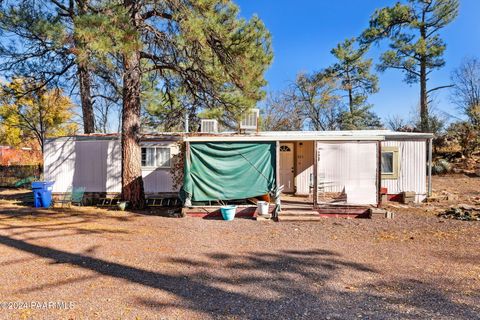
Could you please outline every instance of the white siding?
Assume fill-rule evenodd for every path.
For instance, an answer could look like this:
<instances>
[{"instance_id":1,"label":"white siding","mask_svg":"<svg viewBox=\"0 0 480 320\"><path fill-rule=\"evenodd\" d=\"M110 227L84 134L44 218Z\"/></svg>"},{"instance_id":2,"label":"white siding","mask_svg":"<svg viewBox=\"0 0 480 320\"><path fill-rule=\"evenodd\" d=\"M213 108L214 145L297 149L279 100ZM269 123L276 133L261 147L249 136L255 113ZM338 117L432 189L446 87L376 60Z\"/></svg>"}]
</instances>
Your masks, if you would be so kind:
<instances>
[{"instance_id":1,"label":"white siding","mask_svg":"<svg viewBox=\"0 0 480 320\"><path fill-rule=\"evenodd\" d=\"M314 158L313 153L313 141L300 141L296 143L296 174L295 178L296 194L301 195L309 195L312 191L310 187L313 182L313 162Z\"/></svg>"},{"instance_id":2,"label":"white siding","mask_svg":"<svg viewBox=\"0 0 480 320\"><path fill-rule=\"evenodd\" d=\"M391 141L383 141L381 146L390 147L398 147L399 161L399 172L398 179L382 179L382 187L388 188L388 194L398 194L405 191L412 191L417 194L416 201L420 202L424 200L426 196L426 140L393 140Z\"/></svg>"},{"instance_id":3,"label":"white siding","mask_svg":"<svg viewBox=\"0 0 480 320\"><path fill-rule=\"evenodd\" d=\"M170 172L170 168L142 168L142 174L144 185L144 189L146 193L164 193L177 192L178 188L173 187L172 177ZM170 151L172 157L178 154L179 152L178 144L169 142L161 142L163 143L155 142L150 143L141 143L141 145L146 147L149 146L170 146ZM172 163L173 166L173 160Z\"/></svg>"},{"instance_id":4,"label":"white siding","mask_svg":"<svg viewBox=\"0 0 480 320\"><path fill-rule=\"evenodd\" d=\"M373 205L377 203L377 181L378 177L377 168L378 155L377 146L377 142L371 142L367 141L363 142L322 142L318 142L318 170L319 196L322 191L327 192L344 192L347 196L347 204Z\"/></svg>"},{"instance_id":5,"label":"white siding","mask_svg":"<svg viewBox=\"0 0 480 320\"><path fill-rule=\"evenodd\" d=\"M81 186L86 188L86 192L104 192L115 193L121 191L121 152L119 140L100 140L76 141L71 138L47 141L44 158L44 172L45 180L54 181L53 192L66 192L70 186Z\"/></svg>"},{"instance_id":6,"label":"white siding","mask_svg":"<svg viewBox=\"0 0 480 320\"><path fill-rule=\"evenodd\" d=\"M67 140L61 141L54 140L45 142L44 151L44 179L47 181L54 181L53 192L65 192L72 183L74 173L75 159L75 142L72 138Z\"/></svg>"},{"instance_id":7,"label":"white siding","mask_svg":"<svg viewBox=\"0 0 480 320\"><path fill-rule=\"evenodd\" d=\"M86 192L98 192L117 193L121 192L121 148L120 141L116 140L98 140L76 141L72 138L66 139L57 139L47 141L45 148L44 161L44 172L45 180L50 181L54 181L53 192L66 192L69 186L82 186L86 188ZM172 186L172 181L170 173L170 169L146 169L141 171L144 178L145 192L149 193L172 192L176 192ZM172 143L162 143L171 146L171 156L178 154L178 148L176 144Z\"/></svg>"}]
</instances>

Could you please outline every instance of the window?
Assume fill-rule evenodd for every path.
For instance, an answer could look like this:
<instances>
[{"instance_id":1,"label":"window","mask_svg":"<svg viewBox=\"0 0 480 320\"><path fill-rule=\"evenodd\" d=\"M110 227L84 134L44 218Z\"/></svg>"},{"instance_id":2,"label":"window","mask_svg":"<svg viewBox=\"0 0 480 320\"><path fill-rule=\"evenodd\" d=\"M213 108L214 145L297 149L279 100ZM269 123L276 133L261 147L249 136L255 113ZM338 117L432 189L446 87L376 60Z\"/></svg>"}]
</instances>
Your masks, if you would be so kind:
<instances>
[{"instance_id":1,"label":"window","mask_svg":"<svg viewBox=\"0 0 480 320\"><path fill-rule=\"evenodd\" d=\"M281 151L279 152L289 152L291 151L290 147L286 146L287 145L282 145L279 150Z\"/></svg>"},{"instance_id":2,"label":"window","mask_svg":"<svg viewBox=\"0 0 480 320\"><path fill-rule=\"evenodd\" d=\"M171 165L170 148L166 147L141 147L141 163L142 167L170 168Z\"/></svg>"},{"instance_id":3,"label":"window","mask_svg":"<svg viewBox=\"0 0 480 320\"><path fill-rule=\"evenodd\" d=\"M387 151L389 152L382 152L382 159L381 166L382 174L393 174L393 162L394 152Z\"/></svg>"},{"instance_id":4,"label":"window","mask_svg":"<svg viewBox=\"0 0 480 320\"><path fill-rule=\"evenodd\" d=\"M398 147L382 147L381 162L381 171L382 179L398 179Z\"/></svg>"}]
</instances>

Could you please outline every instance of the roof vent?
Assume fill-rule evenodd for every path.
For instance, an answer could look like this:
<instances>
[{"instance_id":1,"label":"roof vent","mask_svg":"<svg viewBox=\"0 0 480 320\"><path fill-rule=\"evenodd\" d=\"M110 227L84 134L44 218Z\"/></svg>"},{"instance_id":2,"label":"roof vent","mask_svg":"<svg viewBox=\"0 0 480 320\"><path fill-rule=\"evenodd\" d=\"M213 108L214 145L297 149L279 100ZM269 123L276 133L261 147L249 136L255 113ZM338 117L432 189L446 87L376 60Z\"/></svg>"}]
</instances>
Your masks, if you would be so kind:
<instances>
[{"instance_id":1,"label":"roof vent","mask_svg":"<svg viewBox=\"0 0 480 320\"><path fill-rule=\"evenodd\" d=\"M258 130L259 109L250 109L252 110L248 111L240 123L240 129L243 130Z\"/></svg>"},{"instance_id":2,"label":"roof vent","mask_svg":"<svg viewBox=\"0 0 480 320\"><path fill-rule=\"evenodd\" d=\"M218 121L214 119L201 119L201 130L199 130L203 133L217 133L218 131Z\"/></svg>"}]
</instances>

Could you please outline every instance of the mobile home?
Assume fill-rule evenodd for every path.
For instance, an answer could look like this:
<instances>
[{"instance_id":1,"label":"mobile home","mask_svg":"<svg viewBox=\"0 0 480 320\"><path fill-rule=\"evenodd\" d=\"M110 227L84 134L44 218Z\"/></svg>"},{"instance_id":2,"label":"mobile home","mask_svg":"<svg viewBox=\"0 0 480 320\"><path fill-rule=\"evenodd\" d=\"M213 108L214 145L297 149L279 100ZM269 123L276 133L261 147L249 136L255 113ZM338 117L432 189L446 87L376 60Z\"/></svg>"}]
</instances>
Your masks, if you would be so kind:
<instances>
[{"instance_id":1,"label":"mobile home","mask_svg":"<svg viewBox=\"0 0 480 320\"><path fill-rule=\"evenodd\" d=\"M283 186L283 193L309 198L313 207L325 205L353 205L378 206L381 201L381 192L386 193L390 199L394 199L403 192L414 192L416 202L424 201L431 186L428 167L431 160L431 134L394 132L386 130L350 131L257 132L245 134L232 133L184 134L167 133L144 135L141 140L142 154L142 175L147 196L179 194L181 183L175 181L175 170L184 170L173 165L181 158L185 160L185 174L182 188L189 202L224 201L245 199L271 193L276 187ZM90 196L117 196L121 190L121 146L118 134L106 135L89 135L51 139L46 142L44 161L45 180L55 181L53 192L59 194L64 193L72 186L83 186ZM185 154L181 154L181 143L185 143Z\"/></svg>"}]
</instances>

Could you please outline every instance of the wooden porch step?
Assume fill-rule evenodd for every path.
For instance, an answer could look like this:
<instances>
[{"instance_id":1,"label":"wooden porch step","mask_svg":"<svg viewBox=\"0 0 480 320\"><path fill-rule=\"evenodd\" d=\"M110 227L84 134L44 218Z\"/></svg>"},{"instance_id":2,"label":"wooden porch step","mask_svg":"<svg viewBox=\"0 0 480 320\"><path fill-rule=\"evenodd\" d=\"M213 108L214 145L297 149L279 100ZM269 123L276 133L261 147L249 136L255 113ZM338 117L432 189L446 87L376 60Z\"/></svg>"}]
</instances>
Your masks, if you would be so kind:
<instances>
[{"instance_id":1,"label":"wooden porch step","mask_svg":"<svg viewBox=\"0 0 480 320\"><path fill-rule=\"evenodd\" d=\"M282 210L279 214L279 215L286 216L304 216L302 215L309 216L318 216L319 214L318 212L311 210L304 210L306 211L300 210L290 210L286 209L288 210Z\"/></svg>"},{"instance_id":2,"label":"wooden porch step","mask_svg":"<svg viewBox=\"0 0 480 320\"><path fill-rule=\"evenodd\" d=\"M315 209L316 212L320 214L349 214L356 215L368 213L369 208L365 207L328 207L324 208L319 208Z\"/></svg>"},{"instance_id":3,"label":"wooden porch step","mask_svg":"<svg viewBox=\"0 0 480 320\"><path fill-rule=\"evenodd\" d=\"M280 222L284 222L307 221L319 221L323 219L319 214L313 215L305 215L301 214L291 215L284 215L280 213L278 217L278 221Z\"/></svg>"},{"instance_id":4,"label":"wooden porch step","mask_svg":"<svg viewBox=\"0 0 480 320\"><path fill-rule=\"evenodd\" d=\"M321 220L325 218L365 218L369 217L369 208L363 207L325 207L321 208L306 210L290 209L288 208L283 210L279 213L278 217L278 221L317 221Z\"/></svg>"}]
</instances>

